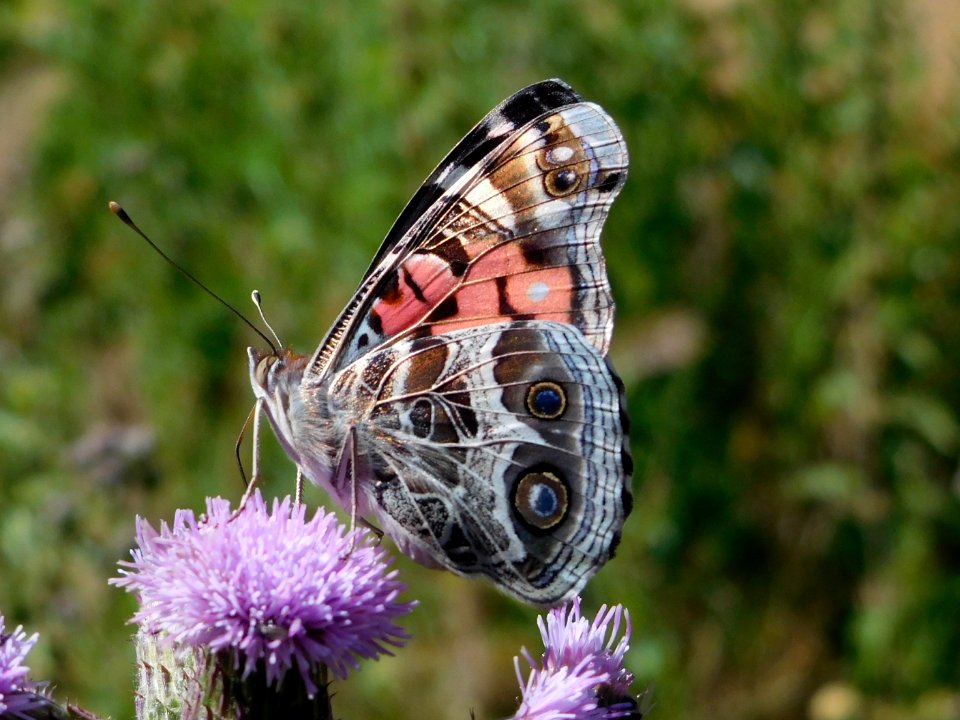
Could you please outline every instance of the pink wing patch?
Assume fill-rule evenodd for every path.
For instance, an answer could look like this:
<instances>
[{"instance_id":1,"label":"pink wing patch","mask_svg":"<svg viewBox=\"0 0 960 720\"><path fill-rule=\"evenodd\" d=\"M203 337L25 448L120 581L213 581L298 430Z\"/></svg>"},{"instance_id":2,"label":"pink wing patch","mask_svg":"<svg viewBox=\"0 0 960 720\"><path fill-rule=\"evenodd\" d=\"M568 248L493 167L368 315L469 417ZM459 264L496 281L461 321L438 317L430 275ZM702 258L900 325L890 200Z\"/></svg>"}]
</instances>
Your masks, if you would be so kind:
<instances>
[{"instance_id":1,"label":"pink wing patch","mask_svg":"<svg viewBox=\"0 0 960 720\"><path fill-rule=\"evenodd\" d=\"M418 254L409 258L397 269L387 290L374 304L373 311L378 317L382 331L388 337L399 333L422 321L430 311L437 307L458 283L449 265L438 256L430 254Z\"/></svg>"},{"instance_id":2,"label":"pink wing patch","mask_svg":"<svg viewBox=\"0 0 960 720\"><path fill-rule=\"evenodd\" d=\"M572 269L568 266L536 267L524 255L523 246L516 242L501 242L489 249L471 245L464 247L469 258L467 271L459 278L450 263L433 253L418 253L402 263L388 289L374 304L373 311L385 336L392 336L415 326L429 327L431 334L513 319L538 319L569 322L575 299L575 286Z\"/></svg>"},{"instance_id":3,"label":"pink wing patch","mask_svg":"<svg viewBox=\"0 0 960 720\"><path fill-rule=\"evenodd\" d=\"M431 316L431 332L435 334L485 323L514 319L548 319L569 323L569 315L574 302L572 272L569 267L556 267L538 268L525 258L520 243L502 243L485 252L476 259L465 276L462 287L454 294L456 313L447 318Z\"/></svg>"},{"instance_id":4,"label":"pink wing patch","mask_svg":"<svg viewBox=\"0 0 960 720\"><path fill-rule=\"evenodd\" d=\"M569 322L574 299L574 286L571 267L536 268L525 257L519 243L502 243L476 257L463 277L457 277L449 263L433 253L413 255L397 269L396 280L372 307L384 335L390 337L417 325L428 325L432 334L512 319L537 319Z\"/></svg>"}]
</instances>

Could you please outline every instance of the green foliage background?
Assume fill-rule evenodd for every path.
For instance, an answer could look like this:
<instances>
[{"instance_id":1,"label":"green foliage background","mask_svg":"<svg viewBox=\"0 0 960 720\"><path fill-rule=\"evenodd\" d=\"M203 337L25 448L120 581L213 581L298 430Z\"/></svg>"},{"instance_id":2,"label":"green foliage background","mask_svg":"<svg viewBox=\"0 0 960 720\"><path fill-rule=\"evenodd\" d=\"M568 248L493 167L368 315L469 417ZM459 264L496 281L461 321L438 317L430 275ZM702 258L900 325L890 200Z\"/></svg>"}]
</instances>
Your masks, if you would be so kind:
<instances>
[{"instance_id":1,"label":"green foliage background","mask_svg":"<svg viewBox=\"0 0 960 720\"><path fill-rule=\"evenodd\" d=\"M684 2L368 2L17 0L0 4L0 612L42 636L29 661L36 677L53 679L57 695L118 718L132 715L131 600L105 584L132 543L134 515L169 520L177 507L201 508L206 495L240 496L232 445L251 403L244 349L255 337L163 263L104 209L116 198L172 255L241 307L256 286L284 342L308 352L347 299L390 223L434 164L492 105L524 84L552 76L564 78L618 119L631 149L631 176L603 235L619 310L612 358L627 382L634 427L636 508L618 556L587 589L587 607L622 601L632 612L635 636L628 662L652 697L651 718L955 718L960 716L960 417L960 72L960 13L953 4L888 0L688 0ZM522 644L538 650L535 614L482 585L399 561L403 576L421 605L407 623L415 638L398 658L370 664L336 689L336 712L349 718L490 718L512 714L517 690L510 660ZM294 470L271 439L266 444L269 494L289 493Z\"/></svg>"}]
</instances>

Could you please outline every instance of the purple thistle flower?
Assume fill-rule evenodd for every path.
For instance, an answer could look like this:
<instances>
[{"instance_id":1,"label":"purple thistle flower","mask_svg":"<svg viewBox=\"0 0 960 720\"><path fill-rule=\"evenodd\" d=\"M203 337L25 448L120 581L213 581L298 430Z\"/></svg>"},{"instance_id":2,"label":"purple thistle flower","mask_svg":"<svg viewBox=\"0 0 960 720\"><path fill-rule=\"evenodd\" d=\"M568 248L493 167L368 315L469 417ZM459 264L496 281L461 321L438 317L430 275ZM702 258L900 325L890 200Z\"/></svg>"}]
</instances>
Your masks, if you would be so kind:
<instances>
[{"instance_id":1,"label":"purple thistle flower","mask_svg":"<svg viewBox=\"0 0 960 720\"><path fill-rule=\"evenodd\" d=\"M38 636L36 632L28 638L21 625L8 634L5 631L5 620L0 613L0 717L4 720L19 720L29 718L28 713L44 704L45 699L38 694L38 685L26 678L30 670L24 663L25 657L36 643Z\"/></svg>"},{"instance_id":2,"label":"purple thistle flower","mask_svg":"<svg viewBox=\"0 0 960 720\"><path fill-rule=\"evenodd\" d=\"M628 648L631 629L629 612L619 605L609 608L603 605L592 623L581 615L579 596L570 605L552 609L545 618L537 618L545 649L539 665L525 648L521 651L532 672L524 684L518 657L514 660L523 698L514 720L611 720L615 718L641 718L636 701L629 691L634 676L622 666ZM621 620L625 628L621 636Z\"/></svg>"},{"instance_id":3,"label":"purple thistle flower","mask_svg":"<svg viewBox=\"0 0 960 720\"><path fill-rule=\"evenodd\" d=\"M268 685L276 685L295 665L311 698L318 690L313 678L322 665L341 678L360 665L358 659L391 654L386 645L400 647L409 636L392 620L409 612L415 604L396 601L404 586L388 568L387 553L372 544L367 530L346 531L333 514L319 510L306 522L304 505L293 505L289 497L275 502L269 513L259 492L250 497L243 512L234 518L226 499L208 499L206 516L197 519L191 510L178 510L172 528L162 522L159 532L144 520L137 518L137 548L132 551L133 561L121 562L121 577L110 581L139 596L140 608L133 617L144 632L160 635L162 645L209 650L215 654L234 653L236 666L243 664L243 680L259 667L265 668Z\"/></svg>"}]
</instances>

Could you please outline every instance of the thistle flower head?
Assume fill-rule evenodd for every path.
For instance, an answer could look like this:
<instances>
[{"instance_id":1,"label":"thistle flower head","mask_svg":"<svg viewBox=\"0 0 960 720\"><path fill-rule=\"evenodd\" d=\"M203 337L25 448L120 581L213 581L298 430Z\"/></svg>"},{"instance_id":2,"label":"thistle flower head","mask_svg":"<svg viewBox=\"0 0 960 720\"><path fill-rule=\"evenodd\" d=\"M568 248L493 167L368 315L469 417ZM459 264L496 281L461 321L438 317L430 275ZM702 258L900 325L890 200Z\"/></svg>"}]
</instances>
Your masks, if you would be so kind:
<instances>
[{"instance_id":1,"label":"thistle flower head","mask_svg":"<svg viewBox=\"0 0 960 720\"><path fill-rule=\"evenodd\" d=\"M26 656L35 644L38 637L36 633L28 637L20 625L10 633L5 632L5 620L0 613L0 717L5 720L27 718L27 713L43 703L44 699L37 694L38 685L27 679L29 669L24 663Z\"/></svg>"},{"instance_id":2,"label":"thistle flower head","mask_svg":"<svg viewBox=\"0 0 960 720\"><path fill-rule=\"evenodd\" d=\"M160 634L170 646L234 653L245 679L262 662L269 684L277 684L295 665L311 695L317 690L313 677L321 664L343 679L363 659L390 653L386 646L401 646L408 636L393 620L411 610L414 604L396 600L404 588L389 569L387 555L372 543L367 530L346 531L333 515L320 509L307 521L304 506L275 500L269 512L259 492L250 497L243 512L234 518L226 499L208 499L206 515L198 519L191 510L179 510L171 527L162 522L159 531L140 518L137 522L137 548L132 551L133 561L121 562L121 577L110 581L137 595L141 606L132 619L146 632Z\"/></svg>"},{"instance_id":3,"label":"thistle flower head","mask_svg":"<svg viewBox=\"0 0 960 720\"><path fill-rule=\"evenodd\" d=\"M579 597L570 604L551 610L546 617L537 619L545 649L538 664L526 649L521 652L532 670L525 684L521 674L519 658L514 660L523 700L513 720L611 720L615 718L641 718L636 701L629 691L634 676L623 667L624 656L629 648L630 624L629 613L620 606L602 607L592 622L581 615Z\"/></svg>"}]
</instances>

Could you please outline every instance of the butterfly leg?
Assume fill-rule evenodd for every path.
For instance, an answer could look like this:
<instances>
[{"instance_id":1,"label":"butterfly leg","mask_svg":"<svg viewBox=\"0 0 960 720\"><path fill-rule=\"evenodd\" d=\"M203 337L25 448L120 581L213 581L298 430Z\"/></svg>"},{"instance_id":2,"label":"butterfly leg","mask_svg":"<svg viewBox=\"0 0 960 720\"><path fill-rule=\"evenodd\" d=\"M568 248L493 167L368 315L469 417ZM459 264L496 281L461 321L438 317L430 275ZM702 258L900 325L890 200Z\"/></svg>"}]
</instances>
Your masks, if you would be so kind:
<instances>
[{"instance_id":1,"label":"butterfly leg","mask_svg":"<svg viewBox=\"0 0 960 720\"><path fill-rule=\"evenodd\" d=\"M303 492L303 470L298 466L297 469L295 491L294 502L296 506L302 504Z\"/></svg>"},{"instance_id":2,"label":"butterfly leg","mask_svg":"<svg viewBox=\"0 0 960 720\"><path fill-rule=\"evenodd\" d=\"M246 432L257 409L257 403L253 407L245 420L235 444L235 455L241 479L245 490L248 482L245 472L241 453L242 447L242 443L246 435Z\"/></svg>"},{"instance_id":3,"label":"butterfly leg","mask_svg":"<svg viewBox=\"0 0 960 720\"><path fill-rule=\"evenodd\" d=\"M342 487L344 482L349 483L350 493L350 525L349 530L351 537L350 543L346 555L352 554L356 544L356 526L358 503L358 485L356 475L356 435L355 428L350 426L341 452L336 481L337 486Z\"/></svg>"},{"instance_id":4,"label":"butterfly leg","mask_svg":"<svg viewBox=\"0 0 960 720\"><path fill-rule=\"evenodd\" d=\"M357 444L355 436L355 430L351 426L350 433L352 438L351 445L350 479L351 487L351 530L355 529L358 524L372 532L376 539L376 545L379 545L384 535L383 531L364 518L358 516L358 491L359 485L354 468L357 468ZM351 552L353 548L353 543L351 543Z\"/></svg>"},{"instance_id":5,"label":"butterfly leg","mask_svg":"<svg viewBox=\"0 0 960 720\"><path fill-rule=\"evenodd\" d=\"M375 537L375 546L379 546L384 536L384 531L363 518L359 518L359 524L369 530Z\"/></svg>"},{"instance_id":6,"label":"butterfly leg","mask_svg":"<svg viewBox=\"0 0 960 720\"><path fill-rule=\"evenodd\" d=\"M355 430L352 426L349 432L351 438L350 443L350 463L349 478L351 489L351 524L350 529L353 530L359 525L368 529L375 535L377 546L381 542L384 535L383 531L362 517L358 517L358 508L359 502L358 493L359 483L357 480L355 468L357 467L357 444L355 434ZM352 539L350 550L352 552L356 541Z\"/></svg>"},{"instance_id":7,"label":"butterfly leg","mask_svg":"<svg viewBox=\"0 0 960 720\"><path fill-rule=\"evenodd\" d=\"M350 515L351 521L350 528L352 533L356 528L358 504L358 484L356 474L357 460L355 427L351 426L349 433L350 439L350 469L349 476L351 495L351 511ZM353 550L354 540L352 540L350 549ZM355 539L356 534L352 535Z\"/></svg>"},{"instance_id":8,"label":"butterfly leg","mask_svg":"<svg viewBox=\"0 0 960 720\"><path fill-rule=\"evenodd\" d=\"M357 537L356 529L358 524L371 527L377 536L382 536L382 532L371 526L359 515L359 483L357 477L357 469L358 465L356 431L354 427L350 427L339 456L337 472L335 477L334 486L338 488L348 487L350 494L350 522L349 531L351 535L350 545L345 555L349 556L356 547Z\"/></svg>"},{"instance_id":9,"label":"butterfly leg","mask_svg":"<svg viewBox=\"0 0 960 720\"><path fill-rule=\"evenodd\" d=\"M259 479L260 459L259 453L260 449L259 441L260 437L260 428L263 404L263 399L258 399L252 412L253 419L252 434L253 453L252 462L252 474L249 482L237 508L231 518L232 519L242 512L249 498L256 487Z\"/></svg>"}]
</instances>

